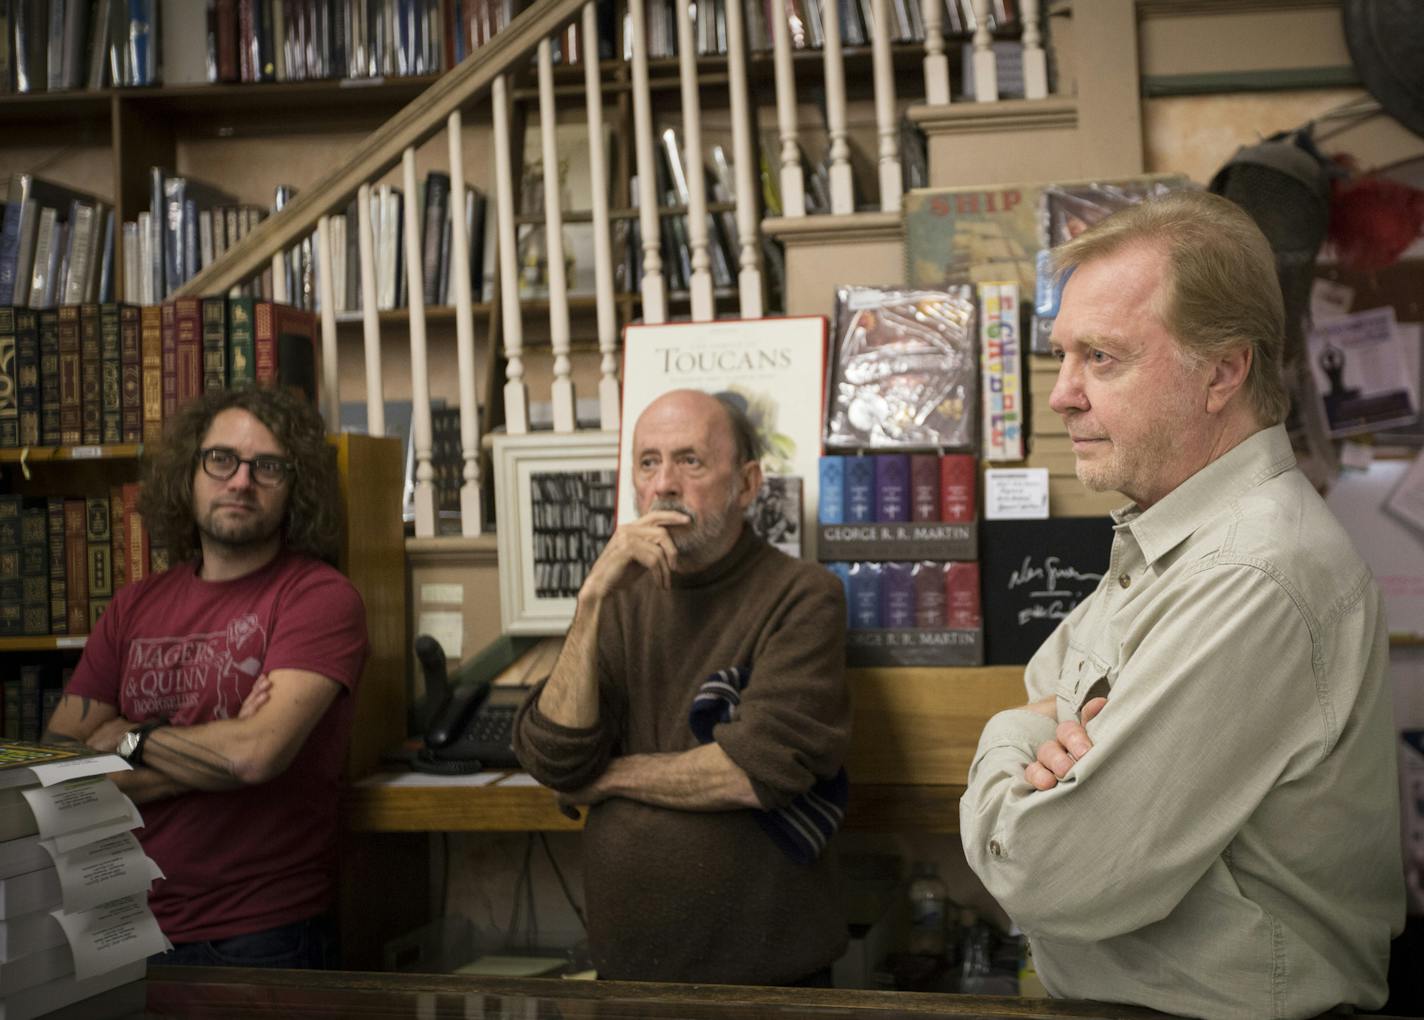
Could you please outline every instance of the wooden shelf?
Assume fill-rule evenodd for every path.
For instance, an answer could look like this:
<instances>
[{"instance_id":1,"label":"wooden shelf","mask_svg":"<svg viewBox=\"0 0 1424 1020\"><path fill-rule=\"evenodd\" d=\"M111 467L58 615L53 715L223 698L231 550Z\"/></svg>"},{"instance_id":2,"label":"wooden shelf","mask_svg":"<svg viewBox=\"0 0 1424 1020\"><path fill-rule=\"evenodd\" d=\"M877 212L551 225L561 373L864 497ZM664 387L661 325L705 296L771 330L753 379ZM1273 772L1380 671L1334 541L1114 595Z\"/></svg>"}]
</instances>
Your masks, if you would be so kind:
<instances>
[{"instance_id":1,"label":"wooden shelf","mask_svg":"<svg viewBox=\"0 0 1424 1020\"><path fill-rule=\"evenodd\" d=\"M82 649L87 641L87 635L52 635L48 636L28 636L0 638L0 653L17 652L48 652L60 650Z\"/></svg>"},{"instance_id":2,"label":"wooden shelf","mask_svg":"<svg viewBox=\"0 0 1424 1020\"><path fill-rule=\"evenodd\" d=\"M111 444L50 447L0 448L0 463L74 462L78 461L135 459L142 456L143 444Z\"/></svg>"}]
</instances>

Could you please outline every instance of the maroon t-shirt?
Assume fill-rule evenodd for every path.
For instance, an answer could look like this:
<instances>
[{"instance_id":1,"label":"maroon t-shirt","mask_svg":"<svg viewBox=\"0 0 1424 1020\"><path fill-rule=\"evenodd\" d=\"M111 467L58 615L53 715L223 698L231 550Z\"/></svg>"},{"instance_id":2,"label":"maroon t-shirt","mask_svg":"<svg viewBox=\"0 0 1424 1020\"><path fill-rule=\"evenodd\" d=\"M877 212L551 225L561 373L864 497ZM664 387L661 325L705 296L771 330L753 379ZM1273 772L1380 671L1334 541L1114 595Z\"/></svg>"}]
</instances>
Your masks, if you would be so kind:
<instances>
[{"instance_id":1,"label":"maroon t-shirt","mask_svg":"<svg viewBox=\"0 0 1424 1020\"><path fill-rule=\"evenodd\" d=\"M174 942L220 939L314 917L330 907L335 889L338 786L348 746L356 687L368 650L364 608L359 594L342 574L318 560L285 551L260 570L228 582L200 580L191 562L121 589L97 623L66 692L114 705L134 723L161 717L180 727L235 717L258 676L280 669L308 670L329 677L343 688L284 774L267 783L223 792L192 792L142 805L141 844L167 876L156 882L149 901L163 931Z\"/></svg>"}]
</instances>

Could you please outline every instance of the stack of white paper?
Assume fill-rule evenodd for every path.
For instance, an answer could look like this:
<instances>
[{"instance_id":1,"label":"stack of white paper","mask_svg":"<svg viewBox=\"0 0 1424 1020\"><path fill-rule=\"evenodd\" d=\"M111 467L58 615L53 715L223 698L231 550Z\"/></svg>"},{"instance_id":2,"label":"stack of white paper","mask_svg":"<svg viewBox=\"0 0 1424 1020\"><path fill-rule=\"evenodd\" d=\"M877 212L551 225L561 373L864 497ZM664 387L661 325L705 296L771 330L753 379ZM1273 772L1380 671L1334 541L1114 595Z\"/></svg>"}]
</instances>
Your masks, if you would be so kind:
<instances>
[{"instance_id":1,"label":"stack of white paper","mask_svg":"<svg viewBox=\"0 0 1424 1020\"><path fill-rule=\"evenodd\" d=\"M120 757L66 747L0 741L0 1019L26 1020L143 980L148 955L170 948L147 904L148 887L161 871L144 853L132 831L143 824L135 806L106 775L130 768ZM111 996L114 1004L133 1002L131 993Z\"/></svg>"}]
</instances>

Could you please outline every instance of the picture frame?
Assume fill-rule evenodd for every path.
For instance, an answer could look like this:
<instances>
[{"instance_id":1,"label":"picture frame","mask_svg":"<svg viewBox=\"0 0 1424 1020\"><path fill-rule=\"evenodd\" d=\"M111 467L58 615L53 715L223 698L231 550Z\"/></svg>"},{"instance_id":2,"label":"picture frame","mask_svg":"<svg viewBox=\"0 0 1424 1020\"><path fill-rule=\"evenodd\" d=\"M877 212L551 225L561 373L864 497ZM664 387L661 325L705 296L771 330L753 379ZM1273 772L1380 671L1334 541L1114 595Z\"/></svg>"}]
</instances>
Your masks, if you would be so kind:
<instances>
[{"instance_id":1,"label":"picture frame","mask_svg":"<svg viewBox=\"0 0 1424 1020\"><path fill-rule=\"evenodd\" d=\"M590 430L572 433L540 433L495 437L493 445L496 502L501 624L503 633L521 635L559 635L565 633L574 615L578 586L614 528L619 439L615 433Z\"/></svg>"},{"instance_id":2,"label":"picture frame","mask_svg":"<svg viewBox=\"0 0 1424 1020\"><path fill-rule=\"evenodd\" d=\"M823 315L756 319L630 325L625 329L620 454L620 481L625 483L633 455L633 432L640 414L658 397L677 388L735 395L747 405L748 415L763 441L763 474L800 478L802 555L814 560L819 480L819 459L822 451L828 321ZM622 483L618 500L618 524L637 519L633 487Z\"/></svg>"}]
</instances>

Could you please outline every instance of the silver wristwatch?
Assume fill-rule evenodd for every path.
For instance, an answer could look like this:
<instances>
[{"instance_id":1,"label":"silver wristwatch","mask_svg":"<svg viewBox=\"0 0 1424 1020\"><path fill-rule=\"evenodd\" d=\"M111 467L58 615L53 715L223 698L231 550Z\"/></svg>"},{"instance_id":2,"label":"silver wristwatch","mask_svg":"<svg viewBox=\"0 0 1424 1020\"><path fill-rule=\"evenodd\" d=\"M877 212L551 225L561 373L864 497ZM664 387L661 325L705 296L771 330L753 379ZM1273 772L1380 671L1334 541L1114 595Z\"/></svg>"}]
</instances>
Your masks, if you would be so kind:
<instances>
[{"instance_id":1,"label":"silver wristwatch","mask_svg":"<svg viewBox=\"0 0 1424 1020\"><path fill-rule=\"evenodd\" d=\"M116 749L117 754L131 765L138 766L142 764L143 748L150 733L163 723L155 722L146 723L125 733L121 738Z\"/></svg>"}]
</instances>

